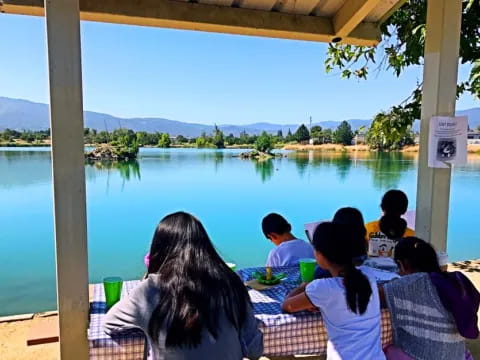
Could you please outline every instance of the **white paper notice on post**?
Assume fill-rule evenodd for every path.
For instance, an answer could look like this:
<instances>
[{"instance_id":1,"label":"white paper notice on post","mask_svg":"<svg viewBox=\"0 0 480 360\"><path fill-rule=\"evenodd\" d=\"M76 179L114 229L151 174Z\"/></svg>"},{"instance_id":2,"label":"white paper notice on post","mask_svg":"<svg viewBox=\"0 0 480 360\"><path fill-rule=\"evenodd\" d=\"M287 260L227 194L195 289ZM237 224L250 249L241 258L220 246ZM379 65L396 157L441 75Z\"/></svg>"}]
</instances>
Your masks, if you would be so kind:
<instances>
[{"instance_id":1,"label":"white paper notice on post","mask_svg":"<svg viewBox=\"0 0 480 360\"><path fill-rule=\"evenodd\" d=\"M447 168L453 165L459 165L466 164L467 160L467 142L468 120L466 116L455 117L435 116L430 119L429 147L428 160L428 166L435 168Z\"/></svg>"}]
</instances>

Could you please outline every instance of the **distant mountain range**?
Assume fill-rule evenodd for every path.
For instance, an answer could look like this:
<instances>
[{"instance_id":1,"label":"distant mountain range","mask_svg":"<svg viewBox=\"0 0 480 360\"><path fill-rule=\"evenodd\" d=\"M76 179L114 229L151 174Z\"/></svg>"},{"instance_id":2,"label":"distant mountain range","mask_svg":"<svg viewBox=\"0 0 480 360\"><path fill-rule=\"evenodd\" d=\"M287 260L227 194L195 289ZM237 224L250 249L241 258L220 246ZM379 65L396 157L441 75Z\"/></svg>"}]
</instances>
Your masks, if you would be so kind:
<instances>
[{"instance_id":1,"label":"distant mountain range","mask_svg":"<svg viewBox=\"0 0 480 360\"><path fill-rule=\"evenodd\" d=\"M211 133L214 126L194 123L189 123L161 118L120 118L98 112L85 111L84 119L86 127L100 131L105 130L111 131L120 128L131 129L135 131L158 132L168 133L172 136L182 135L188 137L198 137L202 132ZM49 114L48 105L19 99L0 97L0 131L8 128L20 131L25 130L44 130L49 128ZM300 124L290 124L284 125L268 123L254 123L246 125L219 125L220 129L227 135L231 133L237 136L243 131L252 134L259 134L263 131L274 133L281 129L285 136L288 131L295 132ZM477 128L480 124L480 107L471 109L458 111L457 115L468 115L470 128ZM350 119L348 121L354 130L363 126L368 127L372 120ZM336 121L323 121L314 124L326 128L335 129L340 123ZM418 120L413 127L418 131Z\"/></svg>"}]
</instances>

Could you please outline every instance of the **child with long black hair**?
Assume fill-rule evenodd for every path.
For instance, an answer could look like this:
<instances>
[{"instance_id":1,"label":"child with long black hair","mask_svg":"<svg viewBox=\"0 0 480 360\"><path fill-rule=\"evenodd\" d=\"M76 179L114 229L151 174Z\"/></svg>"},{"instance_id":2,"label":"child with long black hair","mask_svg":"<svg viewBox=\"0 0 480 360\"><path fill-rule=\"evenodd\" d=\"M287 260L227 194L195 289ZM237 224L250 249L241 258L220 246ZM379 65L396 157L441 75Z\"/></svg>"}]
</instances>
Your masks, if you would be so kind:
<instances>
[{"instance_id":1,"label":"child with long black hair","mask_svg":"<svg viewBox=\"0 0 480 360\"><path fill-rule=\"evenodd\" d=\"M474 286L466 276L459 272L445 272L441 270L435 250L430 244L416 237L407 237L399 241L395 248L394 259L398 264L402 278L390 282L384 285L382 292L390 311L394 333L394 345L386 349L387 359L396 360L429 359L435 360L470 359L466 352L464 338L475 339L479 337L478 321L477 314L480 302L480 295Z\"/></svg>"},{"instance_id":2,"label":"child with long black hair","mask_svg":"<svg viewBox=\"0 0 480 360\"><path fill-rule=\"evenodd\" d=\"M358 252L359 244L365 244L365 229L360 226L338 224L329 222L325 222L318 225L315 231L312 242L315 250L315 255L318 265L331 273L332 278L314 280L310 283L301 286L288 295L283 304L284 311L290 312L317 309L321 312L329 338L327 346L327 360L345 359L352 360L385 360L381 345L381 318L378 288L374 277L356 268L354 262Z\"/></svg>"},{"instance_id":3,"label":"child with long black hair","mask_svg":"<svg viewBox=\"0 0 480 360\"><path fill-rule=\"evenodd\" d=\"M263 338L253 313L248 293L240 278L226 265L216 251L200 221L191 215L183 212L179 212L164 217L156 228L151 245L147 277L131 294L112 307L105 317L104 330L109 334L132 328L139 328L146 334L149 346L149 359L183 360L194 359L224 359L239 360L245 357L256 359L263 353Z\"/></svg>"}]
</instances>

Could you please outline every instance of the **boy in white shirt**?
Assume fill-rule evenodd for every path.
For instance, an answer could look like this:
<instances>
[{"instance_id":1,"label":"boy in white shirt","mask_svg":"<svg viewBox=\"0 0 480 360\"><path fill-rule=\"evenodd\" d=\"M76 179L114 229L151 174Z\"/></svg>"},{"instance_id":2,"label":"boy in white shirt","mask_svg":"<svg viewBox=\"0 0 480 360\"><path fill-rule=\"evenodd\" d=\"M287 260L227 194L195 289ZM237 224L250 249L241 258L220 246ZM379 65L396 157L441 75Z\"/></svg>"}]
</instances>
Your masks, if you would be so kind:
<instances>
[{"instance_id":1,"label":"boy in white shirt","mask_svg":"<svg viewBox=\"0 0 480 360\"><path fill-rule=\"evenodd\" d=\"M270 213L262 219L262 230L267 239L268 239L277 246L274 249L270 251L267 260L266 266L272 267L285 266L294 266L298 265L299 260L303 258L314 258L313 250L312 246L308 243L295 237L292 233L291 225L287 222L285 218L278 214L274 213Z\"/></svg>"}]
</instances>

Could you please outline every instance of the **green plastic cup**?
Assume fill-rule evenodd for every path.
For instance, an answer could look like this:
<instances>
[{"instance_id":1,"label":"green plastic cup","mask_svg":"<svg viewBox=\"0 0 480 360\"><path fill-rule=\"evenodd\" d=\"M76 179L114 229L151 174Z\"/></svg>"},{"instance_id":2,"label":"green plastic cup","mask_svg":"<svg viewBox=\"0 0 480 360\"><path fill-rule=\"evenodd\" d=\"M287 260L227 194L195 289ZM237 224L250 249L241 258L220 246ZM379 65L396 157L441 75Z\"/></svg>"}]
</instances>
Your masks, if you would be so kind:
<instances>
[{"instance_id":1,"label":"green plastic cup","mask_svg":"<svg viewBox=\"0 0 480 360\"><path fill-rule=\"evenodd\" d=\"M315 269L317 264L315 259L308 258L304 258L299 260L300 272L301 278L303 282L310 282L314 280Z\"/></svg>"},{"instance_id":2,"label":"green plastic cup","mask_svg":"<svg viewBox=\"0 0 480 360\"><path fill-rule=\"evenodd\" d=\"M107 309L112 307L116 303L120 300L123 282L122 278L118 277L108 277L103 280L105 296Z\"/></svg>"}]
</instances>

